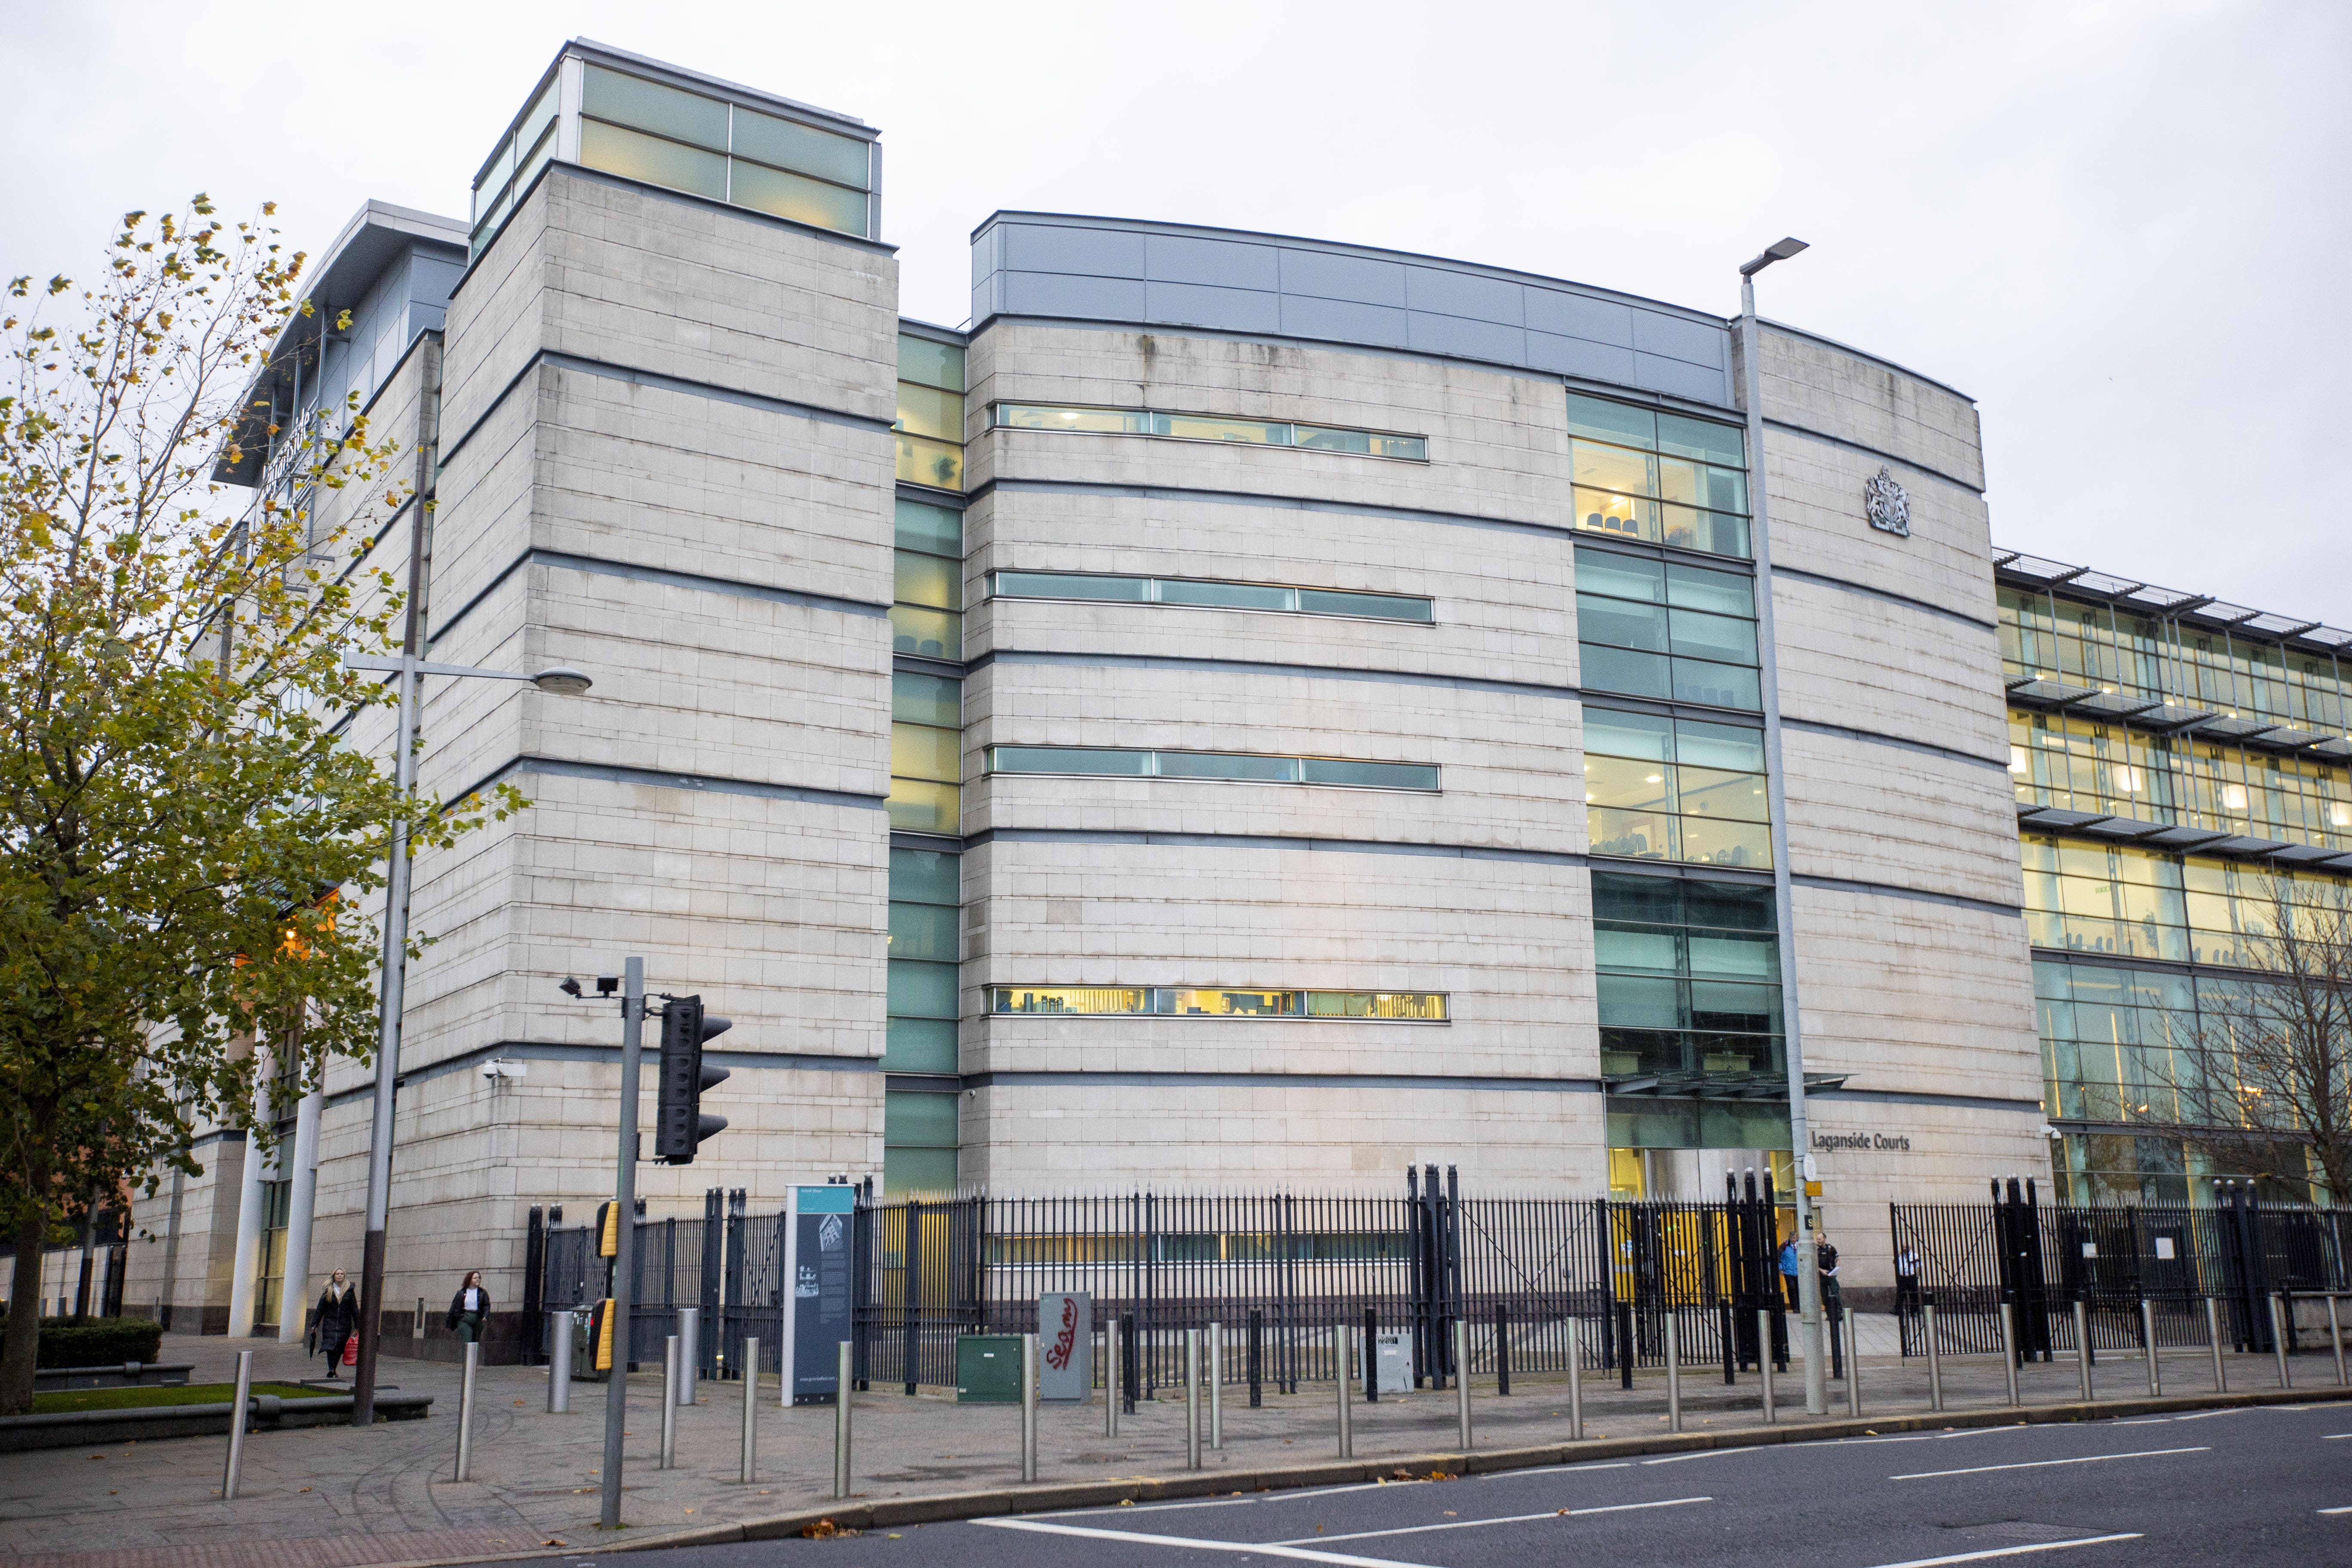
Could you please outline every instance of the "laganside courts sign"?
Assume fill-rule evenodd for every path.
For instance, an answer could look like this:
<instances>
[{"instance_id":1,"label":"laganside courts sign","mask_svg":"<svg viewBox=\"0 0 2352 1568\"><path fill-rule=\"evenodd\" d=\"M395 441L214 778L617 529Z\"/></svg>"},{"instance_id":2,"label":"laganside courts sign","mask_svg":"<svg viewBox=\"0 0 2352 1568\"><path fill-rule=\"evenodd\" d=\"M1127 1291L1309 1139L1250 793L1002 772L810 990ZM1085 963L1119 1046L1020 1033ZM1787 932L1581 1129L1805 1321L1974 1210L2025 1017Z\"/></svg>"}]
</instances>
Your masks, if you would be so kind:
<instances>
[{"instance_id":1,"label":"laganside courts sign","mask_svg":"<svg viewBox=\"0 0 2352 1568\"><path fill-rule=\"evenodd\" d=\"M1811 1148L1821 1151L1859 1150L1911 1152L1911 1142L1907 1135L1891 1135L1880 1133L1862 1133L1825 1132L1809 1130Z\"/></svg>"}]
</instances>

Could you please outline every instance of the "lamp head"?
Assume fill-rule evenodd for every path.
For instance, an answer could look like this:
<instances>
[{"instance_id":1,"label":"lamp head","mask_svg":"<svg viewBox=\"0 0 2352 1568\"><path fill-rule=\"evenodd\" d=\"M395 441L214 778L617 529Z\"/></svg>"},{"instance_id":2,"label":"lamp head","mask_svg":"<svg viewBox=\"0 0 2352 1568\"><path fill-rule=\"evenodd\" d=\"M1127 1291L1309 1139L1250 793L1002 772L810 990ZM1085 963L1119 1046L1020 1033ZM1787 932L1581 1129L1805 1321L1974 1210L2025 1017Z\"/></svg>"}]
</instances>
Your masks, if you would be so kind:
<instances>
[{"instance_id":1,"label":"lamp head","mask_svg":"<svg viewBox=\"0 0 2352 1568\"><path fill-rule=\"evenodd\" d=\"M1743 277L1750 277L1775 262L1789 259L1810 247L1808 243L1791 237L1784 238L1769 247L1759 256L1740 267L1738 270Z\"/></svg>"},{"instance_id":2,"label":"lamp head","mask_svg":"<svg viewBox=\"0 0 2352 1568\"><path fill-rule=\"evenodd\" d=\"M591 678L583 672L567 667L554 667L543 670L531 677L532 683L542 691L557 695L576 697L586 693L593 686Z\"/></svg>"},{"instance_id":3,"label":"lamp head","mask_svg":"<svg viewBox=\"0 0 2352 1568\"><path fill-rule=\"evenodd\" d=\"M577 977L568 976L560 983L559 989L567 994L576 999L583 996L583 989Z\"/></svg>"}]
</instances>

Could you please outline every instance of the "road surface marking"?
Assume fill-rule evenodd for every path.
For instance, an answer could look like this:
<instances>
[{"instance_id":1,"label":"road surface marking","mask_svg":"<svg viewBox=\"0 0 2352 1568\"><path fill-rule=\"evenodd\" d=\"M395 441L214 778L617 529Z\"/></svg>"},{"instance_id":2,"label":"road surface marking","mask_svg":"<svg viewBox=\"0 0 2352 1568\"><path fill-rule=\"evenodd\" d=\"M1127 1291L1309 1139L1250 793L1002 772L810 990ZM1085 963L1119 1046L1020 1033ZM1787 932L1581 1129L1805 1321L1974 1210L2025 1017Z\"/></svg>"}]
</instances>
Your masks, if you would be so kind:
<instances>
[{"instance_id":1,"label":"road surface marking","mask_svg":"<svg viewBox=\"0 0 2352 1568\"><path fill-rule=\"evenodd\" d=\"M1712 1501L1711 1497L1690 1497L1677 1500L1552 1510L1536 1513L1314 1537L1276 1543L1282 1545L1304 1544L1311 1541L1349 1541L1547 1520L1561 1517L1576 1517L1687 1505Z\"/></svg>"},{"instance_id":2,"label":"road surface marking","mask_svg":"<svg viewBox=\"0 0 2352 1568\"><path fill-rule=\"evenodd\" d=\"M1298 1491L1284 1491L1192 1501L1139 1504L1060 1510L1044 1517L1070 1518L1098 1514L1129 1514L1279 1501L1303 1500L1358 1491L1412 1484L1425 1484L1417 1479L1411 1481L1391 1480Z\"/></svg>"},{"instance_id":3,"label":"road surface marking","mask_svg":"<svg viewBox=\"0 0 2352 1568\"><path fill-rule=\"evenodd\" d=\"M2319 1509L2316 1512L2323 1515L2334 1515L2352 1513L2352 1506Z\"/></svg>"},{"instance_id":4,"label":"road surface marking","mask_svg":"<svg viewBox=\"0 0 2352 1568\"><path fill-rule=\"evenodd\" d=\"M1876 1568L1937 1568L1943 1565L2120 1542L2144 1538L2139 1531L2070 1541L2024 1545L1882 1564Z\"/></svg>"},{"instance_id":5,"label":"road surface marking","mask_svg":"<svg viewBox=\"0 0 2352 1568\"><path fill-rule=\"evenodd\" d=\"M2042 1468L2147 1457L2158 1457L2210 1451L2206 1446L2113 1454L2107 1454L2041 1461L2021 1462L1940 1471L1890 1476L1889 1479L1930 1479L2032 1468Z\"/></svg>"},{"instance_id":6,"label":"road surface marking","mask_svg":"<svg viewBox=\"0 0 2352 1568\"><path fill-rule=\"evenodd\" d=\"M2325 1435L2321 1440L2339 1440L2352 1437L2352 1432L2351 1433Z\"/></svg>"},{"instance_id":7,"label":"road surface marking","mask_svg":"<svg viewBox=\"0 0 2352 1568\"><path fill-rule=\"evenodd\" d=\"M1426 1568L1423 1565L1387 1560L1247 1542L1225 1542L1051 1523L1036 1521L999 1518L971 1521L976 1525L1066 1536L1246 1554L1265 1553L1276 1556L1343 1565L1343 1568Z\"/></svg>"},{"instance_id":8,"label":"road surface marking","mask_svg":"<svg viewBox=\"0 0 2352 1568\"><path fill-rule=\"evenodd\" d=\"M1695 1452L1641 1461L1645 1466L1715 1458L1736 1454L1750 1454L1765 1451L1761 1446L1747 1446L1729 1448Z\"/></svg>"}]
</instances>

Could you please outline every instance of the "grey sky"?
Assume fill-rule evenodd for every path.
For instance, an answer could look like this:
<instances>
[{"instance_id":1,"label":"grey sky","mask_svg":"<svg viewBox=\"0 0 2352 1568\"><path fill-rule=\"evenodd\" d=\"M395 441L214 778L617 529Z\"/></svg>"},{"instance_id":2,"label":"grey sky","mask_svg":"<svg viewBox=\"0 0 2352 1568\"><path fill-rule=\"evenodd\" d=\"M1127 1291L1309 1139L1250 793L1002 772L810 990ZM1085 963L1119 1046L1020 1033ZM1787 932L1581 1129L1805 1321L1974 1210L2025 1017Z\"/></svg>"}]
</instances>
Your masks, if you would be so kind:
<instances>
[{"instance_id":1,"label":"grey sky","mask_svg":"<svg viewBox=\"0 0 2352 1568\"><path fill-rule=\"evenodd\" d=\"M166 206L202 187L236 213L272 196L291 240L316 251L367 196L462 216L471 174L563 37L581 35L857 115L883 131L886 237L901 247L906 312L953 324L966 316L968 230L994 207L1033 207L1268 229L1517 267L1727 314L1737 308L1735 264L1786 232L1816 247L1763 279L1763 312L1885 356L1976 396L1983 415L1996 542L2285 613L2352 626L2352 542L2332 394L2352 342L2341 290L2352 239L2352 7L2339 3L1567 4L1192 5L455 4L263 9L212 4L54 6L0 0L2 272L86 270L121 209Z\"/></svg>"}]
</instances>

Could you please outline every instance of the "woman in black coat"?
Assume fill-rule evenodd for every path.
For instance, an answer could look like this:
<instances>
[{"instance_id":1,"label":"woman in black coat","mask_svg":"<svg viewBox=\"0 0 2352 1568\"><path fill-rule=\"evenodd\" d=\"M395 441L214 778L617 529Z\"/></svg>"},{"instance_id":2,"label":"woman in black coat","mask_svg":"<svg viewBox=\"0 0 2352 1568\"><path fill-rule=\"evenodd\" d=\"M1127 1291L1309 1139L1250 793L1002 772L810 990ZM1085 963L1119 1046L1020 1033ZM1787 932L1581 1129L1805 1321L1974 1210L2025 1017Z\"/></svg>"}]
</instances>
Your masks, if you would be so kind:
<instances>
[{"instance_id":1,"label":"woman in black coat","mask_svg":"<svg viewBox=\"0 0 2352 1568\"><path fill-rule=\"evenodd\" d=\"M346 1342L356 1332L358 1302L343 1269L334 1269L317 1304L314 1326L319 1347L328 1358L327 1379L339 1380L339 1370Z\"/></svg>"},{"instance_id":2,"label":"woman in black coat","mask_svg":"<svg viewBox=\"0 0 2352 1568\"><path fill-rule=\"evenodd\" d=\"M481 1283L480 1271L468 1271L451 1305L445 1326L456 1331L460 1341L466 1342L479 1342L482 1325L490 1309L490 1300Z\"/></svg>"}]
</instances>

